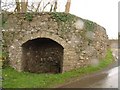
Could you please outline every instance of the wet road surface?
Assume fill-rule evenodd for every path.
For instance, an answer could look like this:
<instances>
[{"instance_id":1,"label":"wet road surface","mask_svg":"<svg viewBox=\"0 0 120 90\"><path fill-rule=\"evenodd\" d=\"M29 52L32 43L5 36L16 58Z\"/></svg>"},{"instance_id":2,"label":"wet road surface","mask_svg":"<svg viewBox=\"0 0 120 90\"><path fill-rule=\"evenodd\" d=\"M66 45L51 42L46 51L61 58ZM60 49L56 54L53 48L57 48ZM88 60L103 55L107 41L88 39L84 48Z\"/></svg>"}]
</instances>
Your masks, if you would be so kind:
<instances>
[{"instance_id":1,"label":"wet road surface","mask_svg":"<svg viewBox=\"0 0 120 90\"><path fill-rule=\"evenodd\" d=\"M107 72L106 76L102 79L98 81L96 81L98 82L90 86L92 88L118 88L118 67L116 67L112 69ZM101 76L100 75L100 77L101 77Z\"/></svg>"},{"instance_id":2,"label":"wet road surface","mask_svg":"<svg viewBox=\"0 0 120 90\"><path fill-rule=\"evenodd\" d=\"M113 68L106 72L106 71L101 72L93 75L89 75L73 82L65 85L60 87L63 88L118 88L118 67L115 67Z\"/></svg>"},{"instance_id":3,"label":"wet road surface","mask_svg":"<svg viewBox=\"0 0 120 90\"><path fill-rule=\"evenodd\" d=\"M115 58L115 60L116 62L106 70L104 70L100 72L94 74L88 75L82 78L80 78L77 80L69 83L60 87L61 88L118 88L118 73L119 71L120 73L120 69L118 72L118 62L117 63L118 59L118 47L117 49L118 45L117 47L118 44L116 43L112 43L111 46L111 50L112 48L113 55Z\"/></svg>"}]
</instances>

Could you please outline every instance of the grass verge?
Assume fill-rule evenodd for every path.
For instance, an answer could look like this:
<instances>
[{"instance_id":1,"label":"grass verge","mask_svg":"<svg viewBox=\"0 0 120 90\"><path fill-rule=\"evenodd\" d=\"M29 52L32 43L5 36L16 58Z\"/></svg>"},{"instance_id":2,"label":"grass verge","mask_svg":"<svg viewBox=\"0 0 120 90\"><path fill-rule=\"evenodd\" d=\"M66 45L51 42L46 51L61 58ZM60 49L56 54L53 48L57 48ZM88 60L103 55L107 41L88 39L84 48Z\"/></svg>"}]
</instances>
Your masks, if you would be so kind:
<instances>
[{"instance_id":1,"label":"grass verge","mask_svg":"<svg viewBox=\"0 0 120 90\"><path fill-rule=\"evenodd\" d=\"M46 88L56 86L56 85L65 83L65 81L70 79L76 77L90 73L100 70L106 67L110 64L112 63L113 59L112 53L109 49L106 56L103 61L102 59L98 66L95 67L91 66L86 67L82 68L81 68L67 72L66 72L62 74L37 74L25 72L18 72L13 69L9 67L5 67L3 70L3 87L6 88Z\"/></svg>"}]
</instances>

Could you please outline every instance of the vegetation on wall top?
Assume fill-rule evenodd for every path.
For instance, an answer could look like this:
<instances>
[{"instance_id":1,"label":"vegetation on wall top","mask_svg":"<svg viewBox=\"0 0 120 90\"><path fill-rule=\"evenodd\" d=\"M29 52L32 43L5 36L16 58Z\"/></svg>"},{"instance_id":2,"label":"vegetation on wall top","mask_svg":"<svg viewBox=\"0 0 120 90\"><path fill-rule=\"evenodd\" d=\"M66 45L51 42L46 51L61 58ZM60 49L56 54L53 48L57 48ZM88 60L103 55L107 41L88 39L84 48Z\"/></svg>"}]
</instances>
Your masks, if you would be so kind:
<instances>
[{"instance_id":1,"label":"vegetation on wall top","mask_svg":"<svg viewBox=\"0 0 120 90\"><path fill-rule=\"evenodd\" d=\"M25 20L30 21L32 21L33 17L33 13L26 13L25 16Z\"/></svg>"},{"instance_id":2,"label":"vegetation on wall top","mask_svg":"<svg viewBox=\"0 0 120 90\"><path fill-rule=\"evenodd\" d=\"M95 26L95 23L91 21L87 20L85 20L85 29L89 31L93 31Z\"/></svg>"},{"instance_id":3,"label":"vegetation on wall top","mask_svg":"<svg viewBox=\"0 0 120 90\"><path fill-rule=\"evenodd\" d=\"M70 22L74 20L75 16L68 13L65 13L55 12L53 13L52 14L53 18L57 20L55 21L62 22Z\"/></svg>"}]
</instances>

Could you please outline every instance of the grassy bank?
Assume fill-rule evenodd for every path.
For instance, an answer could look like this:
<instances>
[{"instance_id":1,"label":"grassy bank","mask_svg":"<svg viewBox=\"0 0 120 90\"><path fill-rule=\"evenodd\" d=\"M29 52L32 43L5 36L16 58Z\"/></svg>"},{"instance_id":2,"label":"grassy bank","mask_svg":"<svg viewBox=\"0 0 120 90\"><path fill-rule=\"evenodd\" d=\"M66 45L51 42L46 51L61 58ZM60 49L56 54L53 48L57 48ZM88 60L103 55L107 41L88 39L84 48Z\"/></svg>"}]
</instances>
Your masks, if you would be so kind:
<instances>
[{"instance_id":1,"label":"grassy bank","mask_svg":"<svg viewBox=\"0 0 120 90\"><path fill-rule=\"evenodd\" d=\"M6 88L37 88L44 87L42 88L47 87L52 87L59 84L63 84L65 81L70 79L76 77L90 73L100 70L106 67L110 64L111 64L113 60L112 53L109 49L107 53L107 54L104 60L101 60L101 61L98 66L95 67L91 66L86 67L82 68L81 68L67 72L66 72L62 74L36 74L25 72L18 72L13 69L9 67L5 67L3 70L3 79L4 79L3 83L3 87Z\"/></svg>"}]
</instances>

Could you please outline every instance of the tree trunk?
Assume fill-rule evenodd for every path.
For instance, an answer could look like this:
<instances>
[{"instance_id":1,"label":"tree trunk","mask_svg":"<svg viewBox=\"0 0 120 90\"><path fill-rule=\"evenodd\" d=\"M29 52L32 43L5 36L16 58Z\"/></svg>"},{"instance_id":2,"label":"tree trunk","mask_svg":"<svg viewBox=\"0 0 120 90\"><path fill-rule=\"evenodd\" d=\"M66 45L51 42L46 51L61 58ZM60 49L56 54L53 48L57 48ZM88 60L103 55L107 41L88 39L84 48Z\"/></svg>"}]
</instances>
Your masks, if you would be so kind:
<instances>
[{"instance_id":1,"label":"tree trunk","mask_svg":"<svg viewBox=\"0 0 120 90\"><path fill-rule=\"evenodd\" d=\"M27 10L28 0L21 0L21 12L23 13L27 12Z\"/></svg>"},{"instance_id":2,"label":"tree trunk","mask_svg":"<svg viewBox=\"0 0 120 90\"><path fill-rule=\"evenodd\" d=\"M67 0L67 2L65 8L65 12L68 13L69 13L70 10L71 0Z\"/></svg>"},{"instance_id":3,"label":"tree trunk","mask_svg":"<svg viewBox=\"0 0 120 90\"><path fill-rule=\"evenodd\" d=\"M57 1L55 1L54 10L54 12L56 12L57 6Z\"/></svg>"},{"instance_id":4,"label":"tree trunk","mask_svg":"<svg viewBox=\"0 0 120 90\"><path fill-rule=\"evenodd\" d=\"M23 13L27 12L28 0L21 0L21 3L19 0L15 0L16 4L15 12L19 13Z\"/></svg>"},{"instance_id":5,"label":"tree trunk","mask_svg":"<svg viewBox=\"0 0 120 90\"><path fill-rule=\"evenodd\" d=\"M20 11L20 4L19 0L15 0L16 4L16 6L15 11L19 13Z\"/></svg>"}]
</instances>

